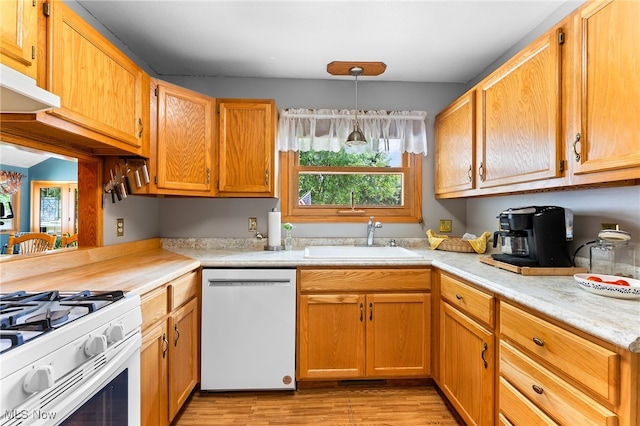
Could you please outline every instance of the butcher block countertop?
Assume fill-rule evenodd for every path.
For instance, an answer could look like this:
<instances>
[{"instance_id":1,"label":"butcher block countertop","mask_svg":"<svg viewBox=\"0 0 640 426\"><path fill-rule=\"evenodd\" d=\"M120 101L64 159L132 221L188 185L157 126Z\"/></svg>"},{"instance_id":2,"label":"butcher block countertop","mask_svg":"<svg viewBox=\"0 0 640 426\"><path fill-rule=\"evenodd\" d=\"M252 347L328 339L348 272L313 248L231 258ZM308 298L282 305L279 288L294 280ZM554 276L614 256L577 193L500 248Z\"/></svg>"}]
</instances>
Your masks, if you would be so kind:
<instances>
[{"instance_id":1,"label":"butcher block countertop","mask_svg":"<svg viewBox=\"0 0 640 426\"><path fill-rule=\"evenodd\" d=\"M96 291L119 290L143 294L165 284L174 279L200 266L200 261L162 248L159 238L99 248L77 249L69 249L65 252L54 251L40 256L25 256L19 259L3 257L0 263L0 292L9 292L21 290L36 291L52 290L71 291L89 290Z\"/></svg>"},{"instance_id":2,"label":"butcher block countertop","mask_svg":"<svg viewBox=\"0 0 640 426\"><path fill-rule=\"evenodd\" d=\"M261 268L311 266L432 266L453 274L495 294L505 300L514 301L584 332L632 352L640 353L640 300L622 300L591 294L578 287L571 276L524 276L480 263L479 255L429 250L426 244L416 245L397 243L423 256L420 260L350 260L304 259L303 250L281 251L266 251L256 246L237 246L224 239L163 239L157 238L107 247L59 251L35 257L0 257L0 292L23 290L121 290L144 294L198 267L244 267Z\"/></svg>"}]
</instances>

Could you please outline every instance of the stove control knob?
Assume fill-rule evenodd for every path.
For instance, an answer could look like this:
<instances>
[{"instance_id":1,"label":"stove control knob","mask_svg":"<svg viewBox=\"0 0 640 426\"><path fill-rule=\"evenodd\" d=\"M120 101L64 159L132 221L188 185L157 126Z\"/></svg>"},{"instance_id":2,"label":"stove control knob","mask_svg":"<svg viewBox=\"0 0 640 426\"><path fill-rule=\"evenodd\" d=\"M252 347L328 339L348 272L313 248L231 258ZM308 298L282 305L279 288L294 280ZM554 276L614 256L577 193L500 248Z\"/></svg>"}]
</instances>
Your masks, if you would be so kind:
<instances>
[{"instance_id":1,"label":"stove control knob","mask_svg":"<svg viewBox=\"0 0 640 426\"><path fill-rule=\"evenodd\" d=\"M125 329L123 324L114 324L116 325L109 326L106 331L106 336L109 343L114 343L123 340L125 337Z\"/></svg>"},{"instance_id":2,"label":"stove control knob","mask_svg":"<svg viewBox=\"0 0 640 426\"><path fill-rule=\"evenodd\" d=\"M90 356L97 355L106 351L107 347L107 340L106 336L102 335L89 336L89 338L85 344L85 351L86 355Z\"/></svg>"},{"instance_id":3,"label":"stove control knob","mask_svg":"<svg viewBox=\"0 0 640 426\"><path fill-rule=\"evenodd\" d=\"M43 365L33 368L26 376L23 385L24 392L32 393L44 390L53 386L54 382L54 370L52 365Z\"/></svg>"}]
</instances>

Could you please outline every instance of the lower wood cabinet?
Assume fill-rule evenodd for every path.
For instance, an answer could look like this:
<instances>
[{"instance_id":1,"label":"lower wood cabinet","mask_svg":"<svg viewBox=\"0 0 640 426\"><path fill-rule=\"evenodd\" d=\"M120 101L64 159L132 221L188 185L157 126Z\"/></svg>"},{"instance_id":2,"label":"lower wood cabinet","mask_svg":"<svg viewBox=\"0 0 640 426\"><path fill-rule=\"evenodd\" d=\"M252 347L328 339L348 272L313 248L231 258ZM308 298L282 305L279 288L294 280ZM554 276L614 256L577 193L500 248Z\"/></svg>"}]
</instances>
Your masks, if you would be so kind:
<instances>
[{"instance_id":1,"label":"lower wood cabinet","mask_svg":"<svg viewBox=\"0 0 640 426\"><path fill-rule=\"evenodd\" d=\"M494 425L494 411L495 349L493 327L495 301L493 295L481 291L449 275L441 273L438 275L440 297L438 340L439 344L437 381L441 389L467 425Z\"/></svg>"},{"instance_id":2,"label":"lower wood cabinet","mask_svg":"<svg viewBox=\"0 0 640 426\"><path fill-rule=\"evenodd\" d=\"M199 373L199 358L198 292L200 279L198 271L193 271L147 294L142 296L143 336L141 355L141 424L146 425L168 425L179 411L198 381Z\"/></svg>"},{"instance_id":3,"label":"lower wood cabinet","mask_svg":"<svg viewBox=\"0 0 640 426\"><path fill-rule=\"evenodd\" d=\"M523 423L522 411L514 409L514 401L520 401L520 405L536 415L535 419L551 419L550 424L573 425L581 424L630 426L640 424L638 402L640 394L638 383L639 359L638 355L582 334L562 324L549 321L530 311L506 302L500 302L500 343L499 360L500 382L499 413L512 424L532 424L527 417Z\"/></svg>"},{"instance_id":4,"label":"lower wood cabinet","mask_svg":"<svg viewBox=\"0 0 640 426\"><path fill-rule=\"evenodd\" d=\"M359 269L299 269L298 334L298 380L427 377L430 373L430 306L431 302L429 269Z\"/></svg>"}]
</instances>

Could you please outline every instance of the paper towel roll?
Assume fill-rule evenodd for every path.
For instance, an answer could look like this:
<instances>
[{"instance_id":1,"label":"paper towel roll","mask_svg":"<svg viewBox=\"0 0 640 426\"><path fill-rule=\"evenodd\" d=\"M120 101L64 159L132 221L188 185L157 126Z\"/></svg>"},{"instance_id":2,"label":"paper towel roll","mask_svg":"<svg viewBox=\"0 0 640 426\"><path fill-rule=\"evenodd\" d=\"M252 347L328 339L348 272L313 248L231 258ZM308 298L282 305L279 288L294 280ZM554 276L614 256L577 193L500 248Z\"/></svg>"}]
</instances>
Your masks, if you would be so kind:
<instances>
[{"instance_id":1,"label":"paper towel roll","mask_svg":"<svg viewBox=\"0 0 640 426\"><path fill-rule=\"evenodd\" d=\"M281 213L273 211L268 213L268 245L271 247L281 246Z\"/></svg>"}]
</instances>

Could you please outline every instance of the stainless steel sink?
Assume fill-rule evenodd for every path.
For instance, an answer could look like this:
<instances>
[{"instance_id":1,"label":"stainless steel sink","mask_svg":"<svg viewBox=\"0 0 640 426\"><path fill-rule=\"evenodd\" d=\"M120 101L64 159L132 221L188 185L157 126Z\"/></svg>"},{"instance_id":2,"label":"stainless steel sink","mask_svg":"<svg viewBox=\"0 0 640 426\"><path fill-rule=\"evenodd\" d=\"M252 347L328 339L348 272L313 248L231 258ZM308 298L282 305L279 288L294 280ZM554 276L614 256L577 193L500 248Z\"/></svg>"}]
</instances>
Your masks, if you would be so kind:
<instances>
[{"instance_id":1,"label":"stainless steel sink","mask_svg":"<svg viewBox=\"0 0 640 426\"><path fill-rule=\"evenodd\" d=\"M421 255L401 247L373 246L310 246L305 248L303 257L309 259L379 259L402 260L420 260L425 259Z\"/></svg>"}]
</instances>

